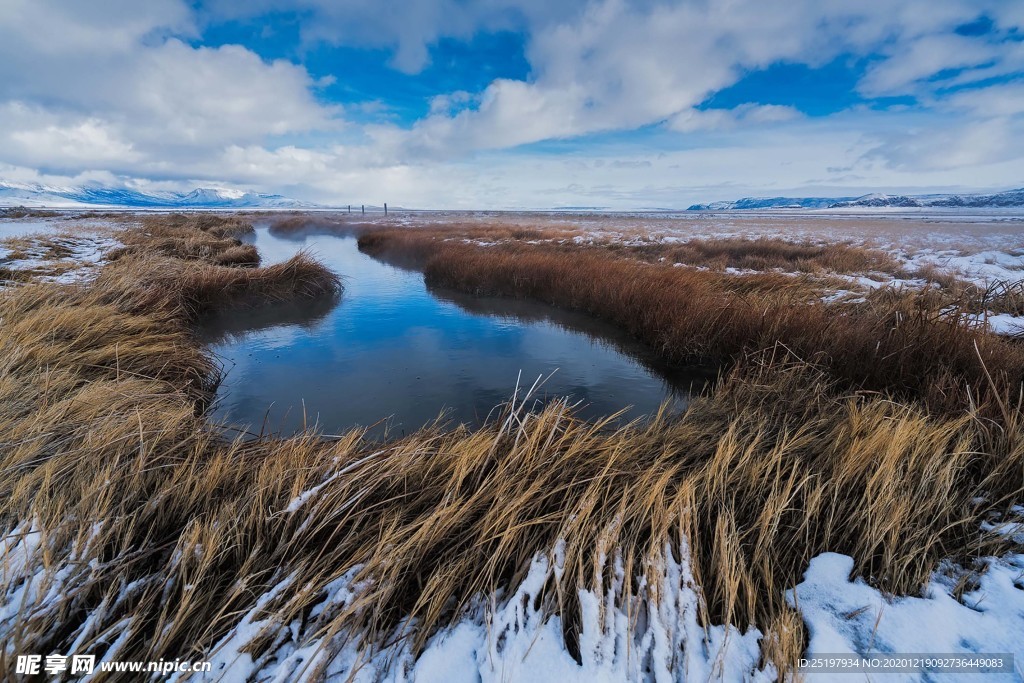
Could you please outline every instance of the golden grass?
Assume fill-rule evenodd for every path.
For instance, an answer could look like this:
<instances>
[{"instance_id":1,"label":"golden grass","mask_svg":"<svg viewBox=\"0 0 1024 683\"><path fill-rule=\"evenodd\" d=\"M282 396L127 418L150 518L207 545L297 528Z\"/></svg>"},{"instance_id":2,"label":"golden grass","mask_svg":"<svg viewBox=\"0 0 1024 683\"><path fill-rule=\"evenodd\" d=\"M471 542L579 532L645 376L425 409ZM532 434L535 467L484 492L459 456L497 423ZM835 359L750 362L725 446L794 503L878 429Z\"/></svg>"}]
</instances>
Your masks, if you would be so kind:
<instances>
[{"instance_id":1,"label":"golden grass","mask_svg":"<svg viewBox=\"0 0 1024 683\"><path fill-rule=\"evenodd\" d=\"M728 288L724 276L618 260L607 254L485 251L460 244L429 253L427 276L474 291L534 297L608 317L674 358L732 353L735 366L680 418L660 414L647 423L617 428L578 420L562 402L531 415L513 407L477 431L429 428L385 445L364 443L356 431L333 441L311 434L228 443L201 414L216 376L215 364L192 338L191 323L201 312L332 290L338 281L306 257L272 268L224 267L207 258L177 257L141 241L85 287L29 284L0 294L0 519L5 535L41 532L35 566L60 599L25 599L0 631L17 652L108 652L116 640L118 660L202 659L272 585L292 581L259 611L265 629L249 653L260 662L290 625L323 636L413 637L420 644L438 626L456 618L474 596L518 584L531 558L565 541L563 574L551 578L542 598L545 609L563 615L568 646L575 647L579 619L578 588L600 589L610 578L612 556L622 560L627 595L650 589L666 548L688 542L696 578L703 590L705 623L755 625L764 631L763 658L789 670L805 645L801 620L782 600L813 556L825 550L850 554L860 575L892 593L914 593L943 557L965 561L999 549L1004 540L978 532L984 516L1021 500L1024 462L1019 386L1021 350L972 328L915 311L913 300L873 302L862 309L835 311L762 286ZM314 613L333 582L353 570L364 588L352 602ZM8 573L0 595L13 596L26 576ZM410 615L417 620L412 632L396 632ZM162 245L165 232L152 227L153 245ZM931 383L951 392L939 402Z\"/></svg>"},{"instance_id":2,"label":"golden grass","mask_svg":"<svg viewBox=\"0 0 1024 683\"><path fill-rule=\"evenodd\" d=\"M755 239L729 238L707 239L690 239L683 243L659 242L627 248L632 252L649 260L664 259L671 262L722 270L726 268L761 271L777 269L789 272L818 272L850 273L883 272L897 275L902 269L898 261L885 252L843 243L812 244L794 242L772 237L762 237Z\"/></svg>"},{"instance_id":3,"label":"golden grass","mask_svg":"<svg viewBox=\"0 0 1024 683\"><path fill-rule=\"evenodd\" d=\"M252 244L243 244L239 237L253 233L252 225L233 217L226 217L208 214L189 217L181 214L173 214L166 217L146 217L137 228L122 231L119 235L124 245L107 256L111 261L131 255L142 254L168 256L181 260L203 261L220 265L232 265L255 266L259 264L258 252Z\"/></svg>"},{"instance_id":4,"label":"golden grass","mask_svg":"<svg viewBox=\"0 0 1024 683\"><path fill-rule=\"evenodd\" d=\"M597 316L626 330L672 362L732 362L745 354L782 345L797 357L828 369L832 377L855 389L893 392L924 401L933 409L963 411L971 396L990 406L987 395L1015 390L1024 378L1024 349L988 333L967 318L946 313L945 303L928 292L884 290L860 306L829 306L816 299L814 284L775 273L739 276L639 262L599 250L550 245L501 244L484 249L455 240L444 240L415 231L385 230L366 233L359 240L361 250L422 270L428 283L480 295L498 295L534 299Z\"/></svg>"},{"instance_id":5,"label":"golden grass","mask_svg":"<svg viewBox=\"0 0 1024 683\"><path fill-rule=\"evenodd\" d=\"M838 395L808 366L768 361L733 374L684 416L611 432L573 418L562 405L489 425L476 432L426 430L382 448L364 446L355 433L332 443L310 436L224 444L194 413L192 401L170 385L107 369L108 377L80 385L60 368L32 378L26 415L4 415L5 453L0 515L10 534L21 521L34 519L55 572L76 557L60 602L27 605L10 624L18 651L62 651L77 637L86 614L98 619L81 648L102 653L110 628L131 634L120 656L144 660L206 654L267 589L290 575L302 579L267 605L264 617L277 628L304 618L335 580L354 568L369 583L360 598L315 625L319 631L388 637L405 615L419 618L418 640L455 617L474 595L517 584L532 556L565 539L565 571L546 594L547 607L564 615L570 644L576 639L577 587L599 588L608 578L595 553L623 558L629 592L659 562L665 543L690 538L692 561L706 599L707 623L754 624L771 633L764 656L783 660L800 652L798 621L783 602L782 591L796 583L809 558L828 549L857 557L859 573L893 592L914 592L943 557L964 559L998 548L976 530L986 511L1019 494L1021 448L1001 446L981 420L928 418L920 409L877 398ZM127 349L130 367L146 365L146 350ZM297 511L287 511L297 495L312 491Z\"/></svg>"}]
</instances>

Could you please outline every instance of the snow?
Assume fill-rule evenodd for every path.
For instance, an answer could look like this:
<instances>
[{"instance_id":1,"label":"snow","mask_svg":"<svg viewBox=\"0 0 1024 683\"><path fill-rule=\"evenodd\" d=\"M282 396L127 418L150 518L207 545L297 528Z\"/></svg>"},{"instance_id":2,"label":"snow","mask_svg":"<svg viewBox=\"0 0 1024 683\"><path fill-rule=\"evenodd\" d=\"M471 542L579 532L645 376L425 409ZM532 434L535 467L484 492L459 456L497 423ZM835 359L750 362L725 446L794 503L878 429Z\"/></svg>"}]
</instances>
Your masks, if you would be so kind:
<instances>
[{"instance_id":1,"label":"snow","mask_svg":"<svg viewBox=\"0 0 1024 683\"><path fill-rule=\"evenodd\" d=\"M306 623L278 624L257 615L297 580L287 577L264 594L215 649L213 671L196 681L308 681L323 673L330 680L448 683L556 681L563 683L610 683L616 681L771 681L776 671L760 662L760 631L715 625L704 627L699 622L700 589L693 581L685 545L674 552L666 545L657 571L647 576L641 593L622 605L622 566L615 565L616 580L601 592L579 591L582 616L579 664L564 647L560 618L547 613L536 599L546 584L561 573L561 547L535 557L523 582L506 596L477 596L458 623L435 632L417 658L403 638L391 637L389 647L374 647L354 634L337 634L327 643L322 624L356 599L362 589L355 581L357 567L330 584ZM1024 662L1024 554L987 559L977 586L958 600L952 597L959 569L948 563L936 573L920 597L889 598L860 579L850 580L854 560L832 552L813 557L801 582L786 597L803 616L810 636L806 657L824 654L946 653L977 654L1011 653ZM274 647L254 657L245 647L270 634ZM977 674L977 681L1019 681L1011 674ZM886 674L886 681L922 681L919 673ZM415 625L403 622L394 633L397 637ZM828 680L828 675L811 675L809 680ZM960 673L957 680L972 680Z\"/></svg>"},{"instance_id":2,"label":"snow","mask_svg":"<svg viewBox=\"0 0 1024 683\"><path fill-rule=\"evenodd\" d=\"M1006 251L995 249L987 249L976 252L963 254L954 251L942 251L925 254L923 258L919 256L917 260L932 264L950 272L955 273L977 284L983 284L994 281L1015 281L1024 278L1024 253L1017 250Z\"/></svg>"},{"instance_id":3,"label":"snow","mask_svg":"<svg viewBox=\"0 0 1024 683\"><path fill-rule=\"evenodd\" d=\"M545 609L540 596L562 577L563 544L534 557L522 582L508 592L476 596L455 623L434 633L417 657L403 636L416 627L409 619L399 624L383 645L332 628L345 609L373 609L358 599L370 586L357 565L327 584L309 610L277 610L291 595L304 593L303 577L293 574L276 578L204 658L213 664L210 673L190 675L189 681L285 683L320 680L338 680L434 683L513 683L552 679L561 683L610 683L620 681L772 681L777 672L760 658L761 631L700 622L702 593L690 569L688 545L664 545L631 597L624 594L624 569L616 558L603 558L609 572L598 567L593 575L613 577L595 590L578 591L581 608L580 663L564 648L561 619ZM785 594L789 604L800 612L810 636L805 656L931 653L972 655L1010 653L1024 663L1024 553L981 559L975 581L958 600L953 593L966 571L950 562L941 565L919 596L892 597L850 575L855 565L849 556L826 552L811 559L801 582ZM80 563L49 564L43 539L35 524L24 523L0 539L0 638L8 658L14 655L10 627L24 610L40 615L59 606L80 572L93 571ZM157 574L122 587L118 596L99 605L76 630L71 654L90 638L102 615L161 578ZM1020 521L986 523L983 530L1019 540L1024 538ZM957 674L955 680L1020 681L1019 673ZM884 681L930 681L919 673L887 673ZM96 655L100 661L116 660L120 637ZM808 680L833 680L836 674L809 674ZM121 635L131 633L130 615L123 619ZM84 555L89 539L81 548L72 548L71 559ZM284 612L299 615L284 624L277 615ZM168 679L183 682L187 674L178 673Z\"/></svg>"},{"instance_id":4,"label":"snow","mask_svg":"<svg viewBox=\"0 0 1024 683\"><path fill-rule=\"evenodd\" d=\"M976 654L1013 653L1019 668L1024 658L1024 555L984 559L987 570L981 575L977 589L966 593L959 602L951 595L956 581L938 571L920 597L888 598L859 579L848 579L855 563L849 556L825 553L812 559L802 582L786 595L790 604L799 609L807 625L810 637L806 655L827 654L945 653ZM1019 674L956 674L957 680L1020 681ZM886 673L885 681L919 681L920 674ZM827 674L821 674L810 680L826 680Z\"/></svg>"},{"instance_id":5,"label":"snow","mask_svg":"<svg viewBox=\"0 0 1024 683\"><path fill-rule=\"evenodd\" d=\"M406 640L390 637L391 647L372 647L353 634L338 634L328 643L322 625L357 597L363 588L355 582L360 568L354 568L327 587L324 600L312 609L307 623L275 624L257 614L296 580L291 576L267 591L216 648L213 670L199 681L313 681L322 665L329 680L446 682L461 683L557 680L563 683L609 683L625 680L644 681L727 680L768 681L776 677L773 669L759 669L761 633L753 628L744 633L733 627L700 625L699 618L700 590L693 581L686 547L677 548L678 562L666 545L661 570L646 579L644 592L622 606L623 570L616 564L615 581L601 592L579 591L583 617L580 639L581 664L565 650L560 619L540 607L538 597L551 578L561 576L563 556L561 544L550 553L535 556L522 583L501 600L496 596L477 596L459 622L432 635L420 657L414 657ZM276 628L275 646L255 659L244 648ZM396 629L396 637L414 625L406 622Z\"/></svg>"},{"instance_id":6,"label":"snow","mask_svg":"<svg viewBox=\"0 0 1024 683\"><path fill-rule=\"evenodd\" d=\"M56 235L35 231L28 239L36 243L16 250L0 245L0 265L7 269L27 271L33 273L35 279L42 282L53 282L65 284L83 281L95 275L106 254L122 245L118 240L99 232L66 232ZM57 246L67 251L58 258L50 257L49 246ZM29 257L16 259L10 258L19 250Z\"/></svg>"},{"instance_id":7,"label":"snow","mask_svg":"<svg viewBox=\"0 0 1024 683\"><path fill-rule=\"evenodd\" d=\"M46 234L51 234L58 231L60 227L55 220L23 219L0 219L0 239L23 237L31 235Z\"/></svg>"},{"instance_id":8,"label":"snow","mask_svg":"<svg viewBox=\"0 0 1024 683\"><path fill-rule=\"evenodd\" d=\"M1017 336L1024 332L1024 316L1014 316L1010 314L989 314L982 317L992 332L997 334L1009 336Z\"/></svg>"}]
</instances>

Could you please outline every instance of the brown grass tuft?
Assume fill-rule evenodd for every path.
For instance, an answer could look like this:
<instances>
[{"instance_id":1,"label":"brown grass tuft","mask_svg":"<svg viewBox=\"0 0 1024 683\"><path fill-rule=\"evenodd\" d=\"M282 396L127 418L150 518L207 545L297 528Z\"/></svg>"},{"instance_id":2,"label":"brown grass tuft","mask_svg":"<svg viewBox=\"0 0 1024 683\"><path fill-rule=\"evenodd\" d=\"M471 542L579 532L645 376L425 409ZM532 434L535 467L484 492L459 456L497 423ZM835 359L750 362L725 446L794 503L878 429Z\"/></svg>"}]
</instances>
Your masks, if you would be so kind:
<instances>
[{"instance_id":1,"label":"brown grass tuft","mask_svg":"<svg viewBox=\"0 0 1024 683\"><path fill-rule=\"evenodd\" d=\"M707 239L692 239L680 244L662 242L633 247L631 251L649 260L663 258L672 262L723 270L727 268L762 271L780 269L784 271L850 273L880 272L899 274L902 270L900 264L891 256L882 251L841 243L815 244L790 242L782 239L765 237L754 239L729 238Z\"/></svg>"}]
</instances>

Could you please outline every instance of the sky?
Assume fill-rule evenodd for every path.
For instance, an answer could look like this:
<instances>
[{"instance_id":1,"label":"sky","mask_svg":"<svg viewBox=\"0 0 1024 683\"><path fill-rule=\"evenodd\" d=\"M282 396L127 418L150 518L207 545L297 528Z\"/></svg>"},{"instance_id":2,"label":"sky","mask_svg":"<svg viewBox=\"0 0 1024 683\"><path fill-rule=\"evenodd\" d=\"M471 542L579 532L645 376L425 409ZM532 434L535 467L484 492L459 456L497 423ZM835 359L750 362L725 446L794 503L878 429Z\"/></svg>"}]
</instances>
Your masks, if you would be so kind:
<instances>
[{"instance_id":1,"label":"sky","mask_svg":"<svg viewBox=\"0 0 1024 683\"><path fill-rule=\"evenodd\" d=\"M855 196L871 192L994 191L1024 186L1024 2L1005 0L478 0L0 0L0 181L165 190L219 187L270 192L325 204L367 203L420 208L684 208L692 203L752 196Z\"/></svg>"}]
</instances>

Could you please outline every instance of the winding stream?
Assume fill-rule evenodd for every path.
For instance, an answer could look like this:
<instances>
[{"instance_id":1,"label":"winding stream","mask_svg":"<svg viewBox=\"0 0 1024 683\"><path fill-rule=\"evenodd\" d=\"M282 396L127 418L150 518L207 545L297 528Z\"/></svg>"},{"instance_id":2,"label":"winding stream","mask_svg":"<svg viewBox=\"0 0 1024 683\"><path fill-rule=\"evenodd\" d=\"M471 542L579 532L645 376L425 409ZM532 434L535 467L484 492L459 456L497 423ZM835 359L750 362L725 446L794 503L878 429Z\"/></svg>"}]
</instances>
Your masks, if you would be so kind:
<instances>
[{"instance_id":1,"label":"winding stream","mask_svg":"<svg viewBox=\"0 0 1024 683\"><path fill-rule=\"evenodd\" d=\"M453 423L479 424L519 386L529 388L539 376L547 378L536 395L537 400L570 395L582 417L594 418L624 411L620 420L636 419L657 410L667 400L676 411L684 408L690 391L699 389L709 377L708 371L671 368L656 360L646 348L602 321L532 302L472 297L452 291L428 289L419 273L398 269L359 252L354 237L311 233L282 237L260 225L253 239L266 265L284 260L306 248L344 277L345 290L340 299L276 307L211 319L202 327L202 338L223 361L226 373L212 411L211 419L257 432L293 433L307 424L334 435L354 426L368 427L371 436L399 435L413 431L444 413Z\"/></svg>"}]
</instances>

